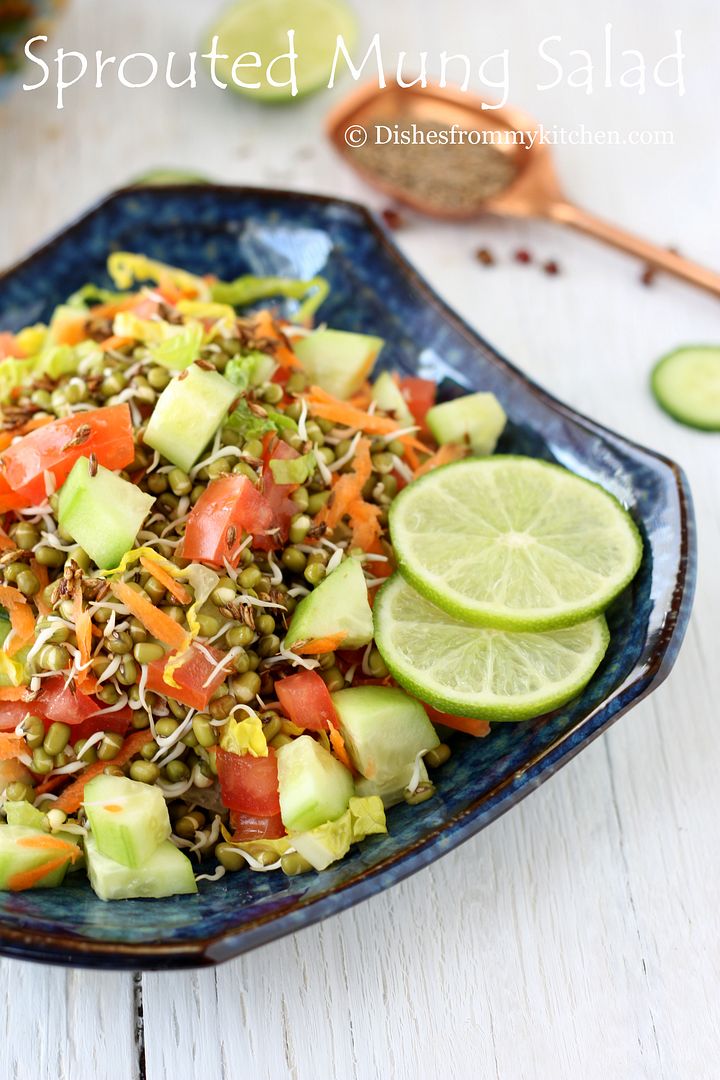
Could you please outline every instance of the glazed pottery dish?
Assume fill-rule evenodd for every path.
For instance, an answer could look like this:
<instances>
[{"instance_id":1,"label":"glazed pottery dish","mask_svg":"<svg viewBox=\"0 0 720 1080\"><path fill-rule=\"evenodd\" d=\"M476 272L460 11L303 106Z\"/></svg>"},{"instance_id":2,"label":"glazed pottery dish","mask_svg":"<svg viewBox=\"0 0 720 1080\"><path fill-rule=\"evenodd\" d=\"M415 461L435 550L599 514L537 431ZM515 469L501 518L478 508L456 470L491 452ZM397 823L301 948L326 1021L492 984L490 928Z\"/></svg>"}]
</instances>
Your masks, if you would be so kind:
<instances>
[{"instance_id":1,"label":"glazed pottery dish","mask_svg":"<svg viewBox=\"0 0 720 1080\"><path fill-rule=\"evenodd\" d=\"M372 214L360 205L317 195L198 184L128 188L113 195L0 277L0 346L4 430L0 459L0 606L0 752L7 824L0 824L0 953L25 959L106 968L169 968L217 963L336 913L423 868L509 810L662 681L674 663L689 618L696 568L694 520L688 484L678 465L580 416L530 381L449 309L409 265Z\"/></svg>"}]
</instances>

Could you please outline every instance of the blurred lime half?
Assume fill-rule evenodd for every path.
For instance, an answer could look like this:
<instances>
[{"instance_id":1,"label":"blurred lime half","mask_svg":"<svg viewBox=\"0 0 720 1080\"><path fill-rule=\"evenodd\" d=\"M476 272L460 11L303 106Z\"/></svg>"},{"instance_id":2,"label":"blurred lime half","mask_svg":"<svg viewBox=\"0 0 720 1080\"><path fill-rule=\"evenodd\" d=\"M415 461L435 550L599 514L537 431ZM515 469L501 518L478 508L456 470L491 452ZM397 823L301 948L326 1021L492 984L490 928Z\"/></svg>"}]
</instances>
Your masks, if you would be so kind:
<instances>
[{"instance_id":1,"label":"blurred lime half","mask_svg":"<svg viewBox=\"0 0 720 1080\"><path fill-rule=\"evenodd\" d=\"M353 46L356 36L357 24L354 12L343 0L246 0L229 8L210 30L207 39L208 51L213 37L218 37L217 54L226 54L228 58L216 62L216 75L232 89L264 101L281 103L293 100L289 60L283 58L273 65L271 73L273 80L289 85L274 86L267 80L268 66L275 58L289 52L288 30L294 30L294 51L298 54L295 63L298 98L328 84L339 34L349 49ZM232 74L236 58L248 53L258 53L261 62L259 67L246 65L253 58L245 56L246 64L236 68L236 79L247 84L260 83L259 87L252 89L237 85Z\"/></svg>"}]
</instances>

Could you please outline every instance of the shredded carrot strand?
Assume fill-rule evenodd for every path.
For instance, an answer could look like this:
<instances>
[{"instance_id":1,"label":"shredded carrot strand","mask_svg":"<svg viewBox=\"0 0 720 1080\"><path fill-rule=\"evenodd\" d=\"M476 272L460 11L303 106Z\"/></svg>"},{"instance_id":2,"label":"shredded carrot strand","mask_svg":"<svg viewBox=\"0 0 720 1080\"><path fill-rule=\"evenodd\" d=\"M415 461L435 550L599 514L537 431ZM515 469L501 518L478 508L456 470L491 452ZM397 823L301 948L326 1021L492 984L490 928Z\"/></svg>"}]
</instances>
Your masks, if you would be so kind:
<instances>
[{"instance_id":1,"label":"shredded carrot strand","mask_svg":"<svg viewBox=\"0 0 720 1080\"><path fill-rule=\"evenodd\" d=\"M12 733L4 732L0 732L0 761L4 761L12 758L16 758L27 749L25 741L23 738Z\"/></svg>"},{"instance_id":2,"label":"shredded carrot strand","mask_svg":"<svg viewBox=\"0 0 720 1080\"><path fill-rule=\"evenodd\" d=\"M138 618L148 632L170 648L180 652L186 651L191 642L191 635L176 622L133 589L130 585L121 580L111 582L111 589L117 599L127 606L133 615Z\"/></svg>"},{"instance_id":3,"label":"shredded carrot strand","mask_svg":"<svg viewBox=\"0 0 720 1080\"><path fill-rule=\"evenodd\" d=\"M140 556L140 562L144 569L162 585L181 604L187 605L191 602L192 596L188 589L161 566L153 560L149 559L145 556Z\"/></svg>"},{"instance_id":4,"label":"shredded carrot strand","mask_svg":"<svg viewBox=\"0 0 720 1080\"><path fill-rule=\"evenodd\" d=\"M121 348L132 343L133 339L127 336L117 335L113 334L99 343L99 347L105 351L120 349Z\"/></svg>"},{"instance_id":5,"label":"shredded carrot strand","mask_svg":"<svg viewBox=\"0 0 720 1080\"><path fill-rule=\"evenodd\" d=\"M347 751L342 734L337 728L331 727L329 733L330 742L333 750L336 756L353 774L355 771Z\"/></svg>"},{"instance_id":6,"label":"shredded carrot strand","mask_svg":"<svg viewBox=\"0 0 720 1080\"><path fill-rule=\"evenodd\" d=\"M280 333L268 309L262 309L253 315L254 330L259 338L267 338L275 343L272 355L281 367L296 368L301 367L300 362L286 343L284 336Z\"/></svg>"},{"instance_id":7,"label":"shredded carrot strand","mask_svg":"<svg viewBox=\"0 0 720 1080\"><path fill-rule=\"evenodd\" d=\"M45 598L44 591L47 587L49 583L49 575L47 567L40 565L34 557L31 561L31 567L37 578L40 584L40 588L34 599L35 604L39 612L43 616L48 615L52 610L52 608Z\"/></svg>"},{"instance_id":8,"label":"shredded carrot strand","mask_svg":"<svg viewBox=\"0 0 720 1080\"><path fill-rule=\"evenodd\" d=\"M85 785L95 776L100 774L109 763L120 766L128 762L148 742L153 738L152 732L148 729L136 732L127 738L116 757L109 761L98 761L88 766L77 779L64 790L53 804L53 809L60 809L67 813L73 813L79 808L83 801Z\"/></svg>"},{"instance_id":9,"label":"shredded carrot strand","mask_svg":"<svg viewBox=\"0 0 720 1080\"><path fill-rule=\"evenodd\" d=\"M28 686L19 686L17 687L0 687L0 701L24 701L30 699L29 690Z\"/></svg>"},{"instance_id":10,"label":"shredded carrot strand","mask_svg":"<svg viewBox=\"0 0 720 1080\"><path fill-rule=\"evenodd\" d=\"M119 313L134 307L141 298L140 294L134 294L119 300L93 306L89 311L89 317L93 319L111 319Z\"/></svg>"},{"instance_id":11,"label":"shredded carrot strand","mask_svg":"<svg viewBox=\"0 0 720 1080\"><path fill-rule=\"evenodd\" d=\"M316 416L372 434L389 434L398 429L397 421L386 417L368 413L334 397L320 387L313 385L305 396L311 412Z\"/></svg>"},{"instance_id":12,"label":"shredded carrot strand","mask_svg":"<svg viewBox=\"0 0 720 1080\"><path fill-rule=\"evenodd\" d=\"M90 662L92 646L92 620L90 614L83 609L82 592L79 582L75 589L73 600L73 616L78 647L80 653L81 669L74 678L77 686L84 694L91 694L97 689L97 679L86 666Z\"/></svg>"},{"instance_id":13,"label":"shredded carrot strand","mask_svg":"<svg viewBox=\"0 0 720 1080\"><path fill-rule=\"evenodd\" d=\"M8 655L13 656L26 644L33 638L35 631L35 619L31 609L22 593L16 588L0 584L0 601L8 610L13 634L8 651Z\"/></svg>"},{"instance_id":14,"label":"shredded carrot strand","mask_svg":"<svg viewBox=\"0 0 720 1080\"><path fill-rule=\"evenodd\" d=\"M339 648L347 636L347 631L341 631L319 638L311 639L297 643L292 647L292 651L298 655L323 654L332 652Z\"/></svg>"},{"instance_id":15,"label":"shredded carrot strand","mask_svg":"<svg viewBox=\"0 0 720 1080\"><path fill-rule=\"evenodd\" d=\"M372 467L370 452L370 443L368 439L361 438L358 443L353 463L353 473L343 473L334 485L330 498L325 506L317 516L318 523L324 522L331 528L335 527L353 504L362 497L362 489L371 475Z\"/></svg>"},{"instance_id":16,"label":"shredded carrot strand","mask_svg":"<svg viewBox=\"0 0 720 1080\"><path fill-rule=\"evenodd\" d=\"M1 527L0 529L0 550L13 550L16 546L14 542Z\"/></svg>"},{"instance_id":17,"label":"shredded carrot strand","mask_svg":"<svg viewBox=\"0 0 720 1080\"><path fill-rule=\"evenodd\" d=\"M415 471L416 478L423 475L433 469L460 459L465 456L465 449L457 444L449 443L442 446L418 467Z\"/></svg>"},{"instance_id":18,"label":"shredded carrot strand","mask_svg":"<svg viewBox=\"0 0 720 1080\"><path fill-rule=\"evenodd\" d=\"M8 877L7 888L11 891L23 891L34 887L52 872L60 868L69 859L69 855L61 855L33 869L17 872Z\"/></svg>"}]
</instances>

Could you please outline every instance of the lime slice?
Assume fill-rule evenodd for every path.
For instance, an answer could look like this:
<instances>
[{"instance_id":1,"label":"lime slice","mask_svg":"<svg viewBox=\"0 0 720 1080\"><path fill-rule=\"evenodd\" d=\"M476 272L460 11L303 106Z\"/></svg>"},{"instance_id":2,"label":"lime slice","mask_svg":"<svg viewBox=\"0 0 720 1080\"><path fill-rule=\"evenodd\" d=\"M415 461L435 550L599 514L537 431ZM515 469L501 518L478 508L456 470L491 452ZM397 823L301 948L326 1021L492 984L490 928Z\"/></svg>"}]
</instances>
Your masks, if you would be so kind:
<instances>
[{"instance_id":1,"label":"lime slice","mask_svg":"<svg viewBox=\"0 0 720 1080\"><path fill-rule=\"evenodd\" d=\"M687 425L704 430L720 431L720 346L687 346L665 356L656 364L651 376L651 387L658 404L673 418Z\"/></svg>"},{"instance_id":2,"label":"lime slice","mask_svg":"<svg viewBox=\"0 0 720 1080\"><path fill-rule=\"evenodd\" d=\"M291 85L275 87L267 79L268 65L274 58L289 52L288 30L294 30L294 51L298 54L295 63L298 97L327 85L331 73L338 35L342 35L348 50L354 44L357 27L356 16L344 0L247 0L229 7L209 33L208 40L218 36L217 54L227 54L228 60L217 60L216 73L230 88L265 101L280 102L293 101ZM251 89L238 86L232 75L233 65L237 57L253 51L260 56L261 66L239 66L236 70L237 80L246 83L260 83L259 88ZM289 60L279 60L272 70L272 77L280 83L290 79Z\"/></svg>"},{"instance_id":3,"label":"lime slice","mask_svg":"<svg viewBox=\"0 0 720 1080\"><path fill-rule=\"evenodd\" d=\"M569 627L539 633L529 632L516 633L468 625L434 606L412 588L399 574L393 575L376 596L374 611L376 644L389 670L401 685L418 698L445 712L495 721L524 720L544 714L567 703L583 689L597 669L607 649L609 633L603 616Z\"/></svg>"},{"instance_id":4,"label":"lime slice","mask_svg":"<svg viewBox=\"0 0 720 1080\"><path fill-rule=\"evenodd\" d=\"M616 499L598 486L558 466L526 457L500 456L470 459L431 471L406 487L390 507L390 531L399 570L422 594L449 613L477 624L512 630L541 630L576 624L600 612L633 579L642 558L642 542L633 521Z\"/></svg>"}]
</instances>

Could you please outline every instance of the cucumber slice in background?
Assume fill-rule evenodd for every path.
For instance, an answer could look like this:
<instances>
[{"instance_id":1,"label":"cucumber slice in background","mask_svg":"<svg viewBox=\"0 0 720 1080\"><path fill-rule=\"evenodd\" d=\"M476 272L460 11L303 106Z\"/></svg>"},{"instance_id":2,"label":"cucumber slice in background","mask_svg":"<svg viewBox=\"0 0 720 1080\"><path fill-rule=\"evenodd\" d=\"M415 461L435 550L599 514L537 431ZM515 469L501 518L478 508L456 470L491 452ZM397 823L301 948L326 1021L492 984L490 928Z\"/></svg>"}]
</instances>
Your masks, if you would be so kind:
<instances>
[{"instance_id":1,"label":"cucumber slice in background","mask_svg":"<svg viewBox=\"0 0 720 1080\"><path fill-rule=\"evenodd\" d=\"M720 346L696 345L683 347L662 357L652 370L650 382L653 394L660 407L674 419L686 425L705 431L720 431Z\"/></svg>"}]
</instances>

